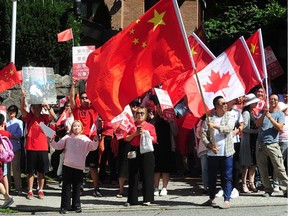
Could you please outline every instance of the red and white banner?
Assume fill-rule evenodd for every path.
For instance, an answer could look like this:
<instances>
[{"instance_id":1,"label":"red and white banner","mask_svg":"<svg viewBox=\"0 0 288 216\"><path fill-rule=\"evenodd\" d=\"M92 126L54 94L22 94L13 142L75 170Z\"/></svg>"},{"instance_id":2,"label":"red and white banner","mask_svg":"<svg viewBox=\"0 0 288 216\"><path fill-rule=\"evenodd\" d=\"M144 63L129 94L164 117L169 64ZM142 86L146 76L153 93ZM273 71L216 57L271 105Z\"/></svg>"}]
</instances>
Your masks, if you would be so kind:
<instances>
[{"instance_id":1,"label":"red and white banner","mask_svg":"<svg viewBox=\"0 0 288 216\"><path fill-rule=\"evenodd\" d=\"M73 47L72 54L72 65L73 63L72 72L72 77L77 80L86 80L89 74L89 69L86 65L87 58L91 52L92 52L95 50L95 46L76 46L78 47Z\"/></svg>"},{"instance_id":2,"label":"red and white banner","mask_svg":"<svg viewBox=\"0 0 288 216\"><path fill-rule=\"evenodd\" d=\"M174 107L167 91L162 89L156 88L154 88L156 94L160 105L163 112L164 118L165 120L171 119L175 120L176 118L174 111Z\"/></svg>"}]
</instances>

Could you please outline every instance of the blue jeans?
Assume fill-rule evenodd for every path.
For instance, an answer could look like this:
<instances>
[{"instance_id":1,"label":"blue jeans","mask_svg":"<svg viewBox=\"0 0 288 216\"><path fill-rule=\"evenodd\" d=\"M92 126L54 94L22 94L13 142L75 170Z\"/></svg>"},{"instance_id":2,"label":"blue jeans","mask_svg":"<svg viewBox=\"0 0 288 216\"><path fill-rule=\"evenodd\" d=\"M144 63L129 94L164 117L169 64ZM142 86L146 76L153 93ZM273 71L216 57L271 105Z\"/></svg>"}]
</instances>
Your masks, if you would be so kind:
<instances>
[{"instance_id":1,"label":"blue jeans","mask_svg":"<svg viewBox=\"0 0 288 216\"><path fill-rule=\"evenodd\" d=\"M205 155L200 156L201 166L201 172L202 178L203 186L206 190L208 187L208 158L207 154L203 154Z\"/></svg>"},{"instance_id":2,"label":"blue jeans","mask_svg":"<svg viewBox=\"0 0 288 216\"><path fill-rule=\"evenodd\" d=\"M211 200L215 199L216 191L217 174L218 170L220 170L221 176L221 186L224 192L224 201L230 201L230 198L233 187L232 183L232 179L233 173L232 175L233 169L233 156L226 157L224 156L208 156L208 172L209 192L209 196Z\"/></svg>"}]
</instances>

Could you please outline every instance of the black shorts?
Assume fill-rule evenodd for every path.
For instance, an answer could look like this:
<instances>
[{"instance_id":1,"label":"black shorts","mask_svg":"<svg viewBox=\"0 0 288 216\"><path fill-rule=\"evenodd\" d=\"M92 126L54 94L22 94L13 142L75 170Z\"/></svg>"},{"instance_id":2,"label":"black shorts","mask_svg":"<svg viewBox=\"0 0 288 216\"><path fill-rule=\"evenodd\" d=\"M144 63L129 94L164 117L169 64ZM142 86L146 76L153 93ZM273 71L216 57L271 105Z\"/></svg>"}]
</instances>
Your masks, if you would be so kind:
<instances>
[{"instance_id":1,"label":"black shorts","mask_svg":"<svg viewBox=\"0 0 288 216\"><path fill-rule=\"evenodd\" d=\"M85 165L87 167L94 168L98 168L99 166L99 153L98 149L94 151L90 151L87 156L86 158Z\"/></svg>"},{"instance_id":2,"label":"black shorts","mask_svg":"<svg viewBox=\"0 0 288 216\"><path fill-rule=\"evenodd\" d=\"M27 156L26 154L27 160L27 173L28 175L32 175L35 174L35 170L36 171L40 173L45 173L49 172L49 164L48 151L35 151L27 150Z\"/></svg>"}]
</instances>

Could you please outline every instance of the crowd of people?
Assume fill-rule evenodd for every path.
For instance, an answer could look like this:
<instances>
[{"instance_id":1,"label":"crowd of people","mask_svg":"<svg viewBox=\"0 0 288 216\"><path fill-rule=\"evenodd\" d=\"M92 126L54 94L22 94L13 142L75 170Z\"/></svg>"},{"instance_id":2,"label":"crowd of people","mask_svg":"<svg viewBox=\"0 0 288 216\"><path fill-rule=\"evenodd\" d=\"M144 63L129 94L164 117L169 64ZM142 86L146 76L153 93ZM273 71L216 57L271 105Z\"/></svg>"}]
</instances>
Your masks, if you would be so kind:
<instances>
[{"instance_id":1,"label":"crowd of people","mask_svg":"<svg viewBox=\"0 0 288 216\"><path fill-rule=\"evenodd\" d=\"M176 161L176 152L192 144L182 142L187 133L177 121L178 115L174 118L168 118L163 111L156 96L153 92L146 95L147 99L139 98L131 102L130 106L134 119L134 126L119 139L115 135L115 129L111 122L103 120L92 105L85 92L77 92L77 81L73 80L69 98L57 114L49 104L31 104L29 108L26 103L24 91L19 109L21 113L21 120L17 118L19 108L15 105L8 106L6 123L4 114L0 114L0 134L8 137L13 144L14 158L11 163L2 163L1 170L3 174L0 185L0 191L6 200L1 208L7 208L14 202L13 198L9 193L13 184L14 194L21 196L25 195L28 200L33 199L35 190L39 199L44 199L45 176L52 164L54 174L61 180L62 190L60 208L60 213L65 214L71 209L78 213L82 212L80 197L84 188L83 181L83 171L85 167L89 167L89 175L93 183L93 191L91 195L99 197L105 196L101 190L101 184L109 179L109 183L119 186L118 198L128 197L125 206L138 205L139 187L141 188L143 197L143 205L148 206L154 202L154 196L166 196L169 192L169 182L171 173L177 172ZM216 96L213 101L214 109L199 119L195 126L195 131L191 128L188 135L195 138L192 142L201 165L201 172L203 193L209 195L209 199L201 205L206 206L216 206L216 197L224 196L224 201L220 208L225 209L230 208L230 198L236 198L242 193L257 193L260 189L264 191L263 196L268 197L275 191L280 189L287 199L288 111L288 92L281 93L281 102L278 95L271 93L267 102L264 87L260 87L246 95L227 102L223 96ZM21 159L25 153L26 162L27 188L23 189L21 175ZM53 128L56 132L54 137L47 137L41 128L41 123ZM221 180L221 190L217 191L217 180L219 173ZM33 187L37 175L37 191ZM124 184L128 182L128 192L124 188ZM255 183L261 179L261 186ZM52 158L49 152L53 152Z\"/></svg>"}]
</instances>

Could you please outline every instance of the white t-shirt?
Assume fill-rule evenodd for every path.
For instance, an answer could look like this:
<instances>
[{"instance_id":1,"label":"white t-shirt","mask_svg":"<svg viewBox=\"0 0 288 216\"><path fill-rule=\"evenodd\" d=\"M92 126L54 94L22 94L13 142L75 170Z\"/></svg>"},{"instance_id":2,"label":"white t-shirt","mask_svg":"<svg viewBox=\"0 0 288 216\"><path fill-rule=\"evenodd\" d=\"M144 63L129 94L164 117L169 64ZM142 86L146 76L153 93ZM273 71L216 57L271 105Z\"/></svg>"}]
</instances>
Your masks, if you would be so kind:
<instances>
[{"instance_id":1,"label":"white t-shirt","mask_svg":"<svg viewBox=\"0 0 288 216\"><path fill-rule=\"evenodd\" d=\"M228 111L230 116L235 119L235 125L238 121L238 123L242 123L244 122L243 117L240 110L236 109L232 109L231 111ZM238 133L237 135L233 137L234 144L235 143L241 142L240 141L240 137Z\"/></svg>"},{"instance_id":2,"label":"white t-shirt","mask_svg":"<svg viewBox=\"0 0 288 216\"><path fill-rule=\"evenodd\" d=\"M218 132L220 131L216 129L212 129L212 134L213 132L215 142L218 149L218 153L216 154L211 150L208 151L208 155L211 156L226 156L225 147L225 134L222 134ZM223 117L219 117L215 116L215 121L213 122L217 125L220 125L220 123Z\"/></svg>"}]
</instances>

